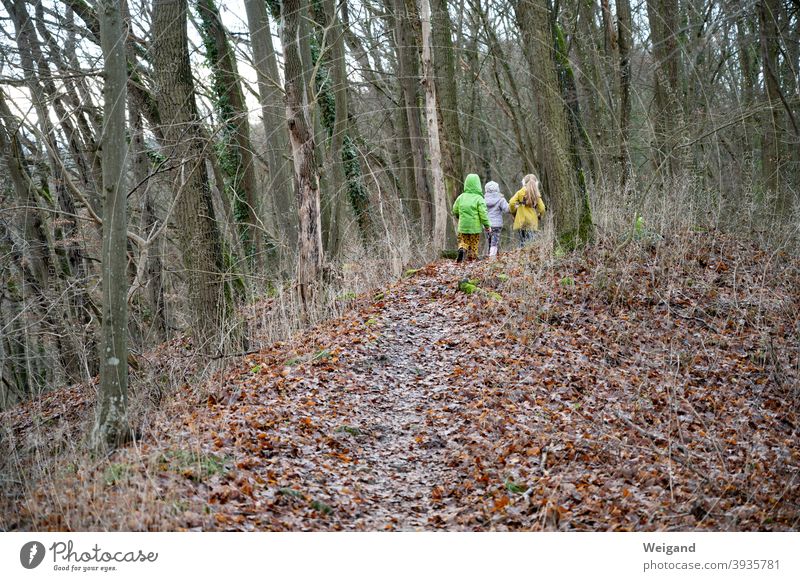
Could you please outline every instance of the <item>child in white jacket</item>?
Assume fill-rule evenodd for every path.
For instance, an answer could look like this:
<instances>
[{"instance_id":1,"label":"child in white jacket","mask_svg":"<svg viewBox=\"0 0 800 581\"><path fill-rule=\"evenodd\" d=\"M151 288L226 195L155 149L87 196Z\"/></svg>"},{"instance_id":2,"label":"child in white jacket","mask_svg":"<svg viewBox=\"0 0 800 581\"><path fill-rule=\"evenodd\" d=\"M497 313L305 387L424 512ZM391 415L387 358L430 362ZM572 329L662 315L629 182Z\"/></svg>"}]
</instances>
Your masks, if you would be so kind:
<instances>
[{"instance_id":1,"label":"child in white jacket","mask_svg":"<svg viewBox=\"0 0 800 581\"><path fill-rule=\"evenodd\" d=\"M498 183L490 180L485 186L485 201L487 206L489 219L491 226L491 231L488 236L489 238L489 256L494 257L498 254L499 248L500 236L503 225L503 217L504 213L509 212L509 204L500 192Z\"/></svg>"}]
</instances>

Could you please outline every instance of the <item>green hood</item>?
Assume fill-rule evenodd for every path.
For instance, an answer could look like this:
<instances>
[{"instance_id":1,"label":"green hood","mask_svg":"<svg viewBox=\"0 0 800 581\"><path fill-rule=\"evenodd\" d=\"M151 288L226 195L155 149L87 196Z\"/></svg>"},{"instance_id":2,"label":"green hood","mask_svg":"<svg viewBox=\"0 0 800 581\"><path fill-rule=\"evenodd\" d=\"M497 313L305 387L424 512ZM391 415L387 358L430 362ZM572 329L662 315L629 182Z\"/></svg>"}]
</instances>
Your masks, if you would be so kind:
<instances>
[{"instance_id":1,"label":"green hood","mask_svg":"<svg viewBox=\"0 0 800 581\"><path fill-rule=\"evenodd\" d=\"M464 189L464 193L476 194L482 196L483 196L483 193L479 176L476 174L470 174L465 178Z\"/></svg>"},{"instance_id":2,"label":"green hood","mask_svg":"<svg viewBox=\"0 0 800 581\"><path fill-rule=\"evenodd\" d=\"M452 213L459 219L458 226L458 233L463 234L478 234L485 228L490 228L490 223L488 218L487 207L484 199L479 176L475 174L469 174L465 181L463 193L458 196L454 203Z\"/></svg>"}]
</instances>

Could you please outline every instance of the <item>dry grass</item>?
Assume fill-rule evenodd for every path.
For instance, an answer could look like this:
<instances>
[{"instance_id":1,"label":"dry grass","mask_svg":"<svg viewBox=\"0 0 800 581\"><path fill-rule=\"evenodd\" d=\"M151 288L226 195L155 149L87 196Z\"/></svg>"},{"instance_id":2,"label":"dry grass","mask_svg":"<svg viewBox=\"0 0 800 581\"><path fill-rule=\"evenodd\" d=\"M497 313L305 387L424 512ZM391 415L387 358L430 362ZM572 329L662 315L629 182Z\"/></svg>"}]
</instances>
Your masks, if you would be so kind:
<instances>
[{"instance_id":1,"label":"dry grass","mask_svg":"<svg viewBox=\"0 0 800 581\"><path fill-rule=\"evenodd\" d=\"M170 495L170 479L192 478L201 483L218 471L225 471L228 459L217 457L204 446L183 449L179 442L202 442L212 435L197 433L191 419L208 397L217 392L228 361L197 359L186 339L177 339L141 356L131 381L130 419L141 438L131 446L102 459L86 455L84 441L90 427L96 386L84 384L53 392L0 414L0 530L29 529L74 530L159 530L194 514L197 526L208 524L207 497L201 494L191 498ZM771 368L775 383L797 406L800 392L785 379L800 377L800 359L791 359L800 341L800 328L777 333L775 313L791 307L785 295L775 291L777 282L797 280L797 262L790 259L797 246L797 232L789 228L765 228L770 216L756 211L728 211L720 200L698 199L687 185L632 212L631 205L606 204L603 196L596 195L594 219L599 226L594 246L583 254L553 255L552 229L546 228L536 245L519 256L519 267L527 272L525 287L516 289L522 311L507 315L508 324L522 316L531 321L525 332L536 339L537 322L549 323L559 314L548 310L546 280L555 273L591 268L592 293L611 307L625 304L642 284L658 290L657 298L668 305L679 304L689 295L709 299L683 314L733 328L754 325L763 338L762 363ZM399 235L374 254L350 248L328 284L320 287L318 304L303 322L294 290L288 286L246 308L254 350L295 335L308 326L343 314L401 275L409 264L420 264L430 256L430 249L413 247L407 235ZM707 276L687 283L682 266L689 262L709 266ZM733 292L714 296L715 276L733 279ZM736 256L725 272L714 271L716 255ZM679 364L685 355L682 345L674 345L669 359ZM794 337L795 345L786 345L787 337ZM752 269L751 260L758 260L758 268ZM644 216L637 227L634 216ZM735 231L737 238L722 232Z\"/></svg>"}]
</instances>

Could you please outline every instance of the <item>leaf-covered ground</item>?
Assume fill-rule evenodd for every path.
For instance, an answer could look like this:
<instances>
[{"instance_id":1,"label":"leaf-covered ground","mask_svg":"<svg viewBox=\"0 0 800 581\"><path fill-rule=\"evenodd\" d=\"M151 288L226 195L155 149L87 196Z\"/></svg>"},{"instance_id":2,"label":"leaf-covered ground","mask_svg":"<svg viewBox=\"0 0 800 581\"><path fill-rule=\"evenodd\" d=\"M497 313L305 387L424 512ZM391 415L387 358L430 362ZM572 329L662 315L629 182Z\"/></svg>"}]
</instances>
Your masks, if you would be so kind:
<instances>
[{"instance_id":1,"label":"leaf-covered ground","mask_svg":"<svg viewBox=\"0 0 800 581\"><path fill-rule=\"evenodd\" d=\"M49 478L29 487L13 514L7 499L2 513L5 528L147 530L206 529L237 530L797 530L800 519L798 419L800 350L800 273L797 259L712 233L695 234L689 239L597 246L581 255L556 259L539 252L506 254L498 261L458 265L443 260L413 272L389 287L356 299L346 315L243 359L202 391L187 387L163 404L140 442L105 459L50 468ZM3 414L15 446L23 446L32 415L18 409ZM52 393L53 408L70 404Z\"/></svg>"}]
</instances>

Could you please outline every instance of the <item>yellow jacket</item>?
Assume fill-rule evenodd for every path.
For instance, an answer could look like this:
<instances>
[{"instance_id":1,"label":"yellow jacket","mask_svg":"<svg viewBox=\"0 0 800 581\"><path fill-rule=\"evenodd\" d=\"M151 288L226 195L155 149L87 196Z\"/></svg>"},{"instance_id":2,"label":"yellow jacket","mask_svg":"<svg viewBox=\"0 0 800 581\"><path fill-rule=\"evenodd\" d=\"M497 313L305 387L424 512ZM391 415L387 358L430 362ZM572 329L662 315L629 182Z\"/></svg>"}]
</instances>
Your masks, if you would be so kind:
<instances>
[{"instance_id":1,"label":"yellow jacket","mask_svg":"<svg viewBox=\"0 0 800 581\"><path fill-rule=\"evenodd\" d=\"M539 197L538 202L535 207L529 207L524 204L526 190L523 188L516 192L509 202L510 211L515 217L514 219L513 230L527 229L538 230L539 218L545 213L545 206L541 197Z\"/></svg>"}]
</instances>

